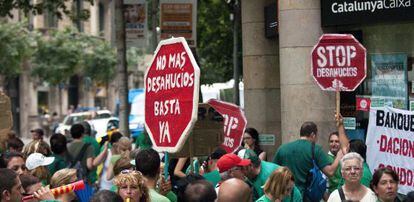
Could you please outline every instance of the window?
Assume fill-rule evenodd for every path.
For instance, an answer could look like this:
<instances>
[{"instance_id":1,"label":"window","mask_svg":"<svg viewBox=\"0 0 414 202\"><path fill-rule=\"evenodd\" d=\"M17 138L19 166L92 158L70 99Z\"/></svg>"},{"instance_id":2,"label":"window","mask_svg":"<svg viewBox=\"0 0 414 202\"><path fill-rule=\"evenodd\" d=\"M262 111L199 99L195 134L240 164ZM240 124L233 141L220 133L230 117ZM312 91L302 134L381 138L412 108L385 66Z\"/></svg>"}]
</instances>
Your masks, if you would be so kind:
<instances>
[{"instance_id":1,"label":"window","mask_svg":"<svg viewBox=\"0 0 414 202\"><path fill-rule=\"evenodd\" d=\"M99 3L98 6L99 23L99 31L101 35L102 35L105 29L105 7L103 3Z\"/></svg>"}]
</instances>

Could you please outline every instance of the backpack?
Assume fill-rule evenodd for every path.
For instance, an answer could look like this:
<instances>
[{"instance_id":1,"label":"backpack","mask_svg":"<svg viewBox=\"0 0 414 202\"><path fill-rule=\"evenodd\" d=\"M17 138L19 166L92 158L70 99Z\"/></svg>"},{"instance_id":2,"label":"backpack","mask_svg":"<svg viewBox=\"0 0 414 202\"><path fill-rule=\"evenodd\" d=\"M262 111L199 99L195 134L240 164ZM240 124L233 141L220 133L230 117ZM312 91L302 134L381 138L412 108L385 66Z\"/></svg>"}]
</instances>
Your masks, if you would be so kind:
<instances>
[{"instance_id":1,"label":"backpack","mask_svg":"<svg viewBox=\"0 0 414 202\"><path fill-rule=\"evenodd\" d=\"M315 145L316 144L312 143L312 158L313 168L310 169L307 178L306 183L306 187L304 195L309 199L312 201L320 201L323 197L323 196L326 191L326 187L327 181L323 176L322 172L321 171L316 163L315 156Z\"/></svg>"},{"instance_id":2,"label":"backpack","mask_svg":"<svg viewBox=\"0 0 414 202\"><path fill-rule=\"evenodd\" d=\"M70 162L68 167L71 168L76 169L77 171L77 176L78 180L87 180L88 173L88 169L87 167L82 165L82 160L85 153L87 149L90 145L89 143L85 143L82 147L76 158L72 158L71 162Z\"/></svg>"}]
</instances>

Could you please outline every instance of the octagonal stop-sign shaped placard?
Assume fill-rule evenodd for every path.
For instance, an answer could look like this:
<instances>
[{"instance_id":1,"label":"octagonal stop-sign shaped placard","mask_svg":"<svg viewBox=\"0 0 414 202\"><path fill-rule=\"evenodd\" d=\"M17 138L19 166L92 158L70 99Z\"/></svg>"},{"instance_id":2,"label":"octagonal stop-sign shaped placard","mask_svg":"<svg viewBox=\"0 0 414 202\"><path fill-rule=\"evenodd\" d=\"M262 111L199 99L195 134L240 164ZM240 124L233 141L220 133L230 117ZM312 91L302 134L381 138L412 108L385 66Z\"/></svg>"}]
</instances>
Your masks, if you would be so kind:
<instances>
[{"instance_id":1,"label":"octagonal stop-sign shaped placard","mask_svg":"<svg viewBox=\"0 0 414 202\"><path fill-rule=\"evenodd\" d=\"M312 73L313 77L322 90L333 91L354 91L365 78L367 73L366 54L366 49L350 34L323 34L317 45L315 45L312 51Z\"/></svg>"},{"instance_id":2,"label":"octagonal stop-sign shaped placard","mask_svg":"<svg viewBox=\"0 0 414 202\"><path fill-rule=\"evenodd\" d=\"M173 38L161 41L158 45L151 63L145 74L145 126L153 145L153 148L159 152L167 152L174 153L180 151L192 128L197 119L198 102L199 94L199 85L200 71L198 66L187 43L183 37Z\"/></svg>"}]
</instances>

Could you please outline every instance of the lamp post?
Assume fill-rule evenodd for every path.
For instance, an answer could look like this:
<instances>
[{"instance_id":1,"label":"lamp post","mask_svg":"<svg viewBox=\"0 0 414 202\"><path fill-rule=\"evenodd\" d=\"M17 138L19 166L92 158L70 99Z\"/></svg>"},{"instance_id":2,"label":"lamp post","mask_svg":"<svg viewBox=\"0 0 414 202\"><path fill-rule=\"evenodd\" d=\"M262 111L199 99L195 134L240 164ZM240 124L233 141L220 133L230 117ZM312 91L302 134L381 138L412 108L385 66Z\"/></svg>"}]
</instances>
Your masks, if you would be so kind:
<instances>
[{"instance_id":1,"label":"lamp post","mask_svg":"<svg viewBox=\"0 0 414 202\"><path fill-rule=\"evenodd\" d=\"M239 85L240 75L240 71L238 63L238 32L239 28L238 28L240 20L240 4L239 0L226 0L227 3L231 12L230 17L230 18L233 22L233 77L234 81L233 94L233 102L237 105L241 104L240 103L240 99L239 92L240 94Z\"/></svg>"}]
</instances>

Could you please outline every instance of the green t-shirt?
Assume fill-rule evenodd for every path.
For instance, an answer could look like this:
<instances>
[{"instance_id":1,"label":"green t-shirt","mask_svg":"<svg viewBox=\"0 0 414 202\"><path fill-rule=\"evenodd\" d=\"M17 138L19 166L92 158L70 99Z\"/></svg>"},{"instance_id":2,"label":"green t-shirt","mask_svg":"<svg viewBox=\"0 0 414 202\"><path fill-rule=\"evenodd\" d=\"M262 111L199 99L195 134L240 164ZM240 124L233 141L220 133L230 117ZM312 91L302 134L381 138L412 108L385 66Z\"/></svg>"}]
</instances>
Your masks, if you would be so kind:
<instances>
[{"instance_id":1,"label":"green t-shirt","mask_svg":"<svg viewBox=\"0 0 414 202\"><path fill-rule=\"evenodd\" d=\"M121 157L121 155L119 154L115 154L111 156L110 162L112 165L116 165L115 164Z\"/></svg>"},{"instance_id":2,"label":"green t-shirt","mask_svg":"<svg viewBox=\"0 0 414 202\"><path fill-rule=\"evenodd\" d=\"M93 146L94 156L95 157L99 155L100 153L100 148L99 143L95 140L97 139L90 137L92 136L84 135L83 140L84 143L88 143L92 145ZM88 179L93 183L95 183L96 182L98 178L97 170L95 167L93 170L88 173Z\"/></svg>"},{"instance_id":3,"label":"green t-shirt","mask_svg":"<svg viewBox=\"0 0 414 202\"><path fill-rule=\"evenodd\" d=\"M51 163L48 167L50 175L50 176L54 176L52 175L59 170L66 168L69 164L69 163L65 158L60 155L54 154L50 155L55 158L52 164Z\"/></svg>"},{"instance_id":4,"label":"green t-shirt","mask_svg":"<svg viewBox=\"0 0 414 202\"><path fill-rule=\"evenodd\" d=\"M177 198L176 194L173 192L171 191L167 193L166 196L171 202L177 202L178 199Z\"/></svg>"},{"instance_id":5,"label":"green t-shirt","mask_svg":"<svg viewBox=\"0 0 414 202\"><path fill-rule=\"evenodd\" d=\"M75 159L79 153L80 153L81 149L85 143L83 142L74 141L69 145L68 150L68 151L72 158ZM88 158L93 158L95 157L94 153L94 149L93 146L89 145L85 152L81 161L82 166L86 168L87 168L87 164L86 162ZM96 169L89 171L88 169L88 174L87 178L89 182L93 184L97 179Z\"/></svg>"},{"instance_id":6,"label":"green t-shirt","mask_svg":"<svg viewBox=\"0 0 414 202\"><path fill-rule=\"evenodd\" d=\"M149 189L149 191L150 201L163 202L170 202L170 200L166 197L160 194L153 189Z\"/></svg>"},{"instance_id":7,"label":"green t-shirt","mask_svg":"<svg viewBox=\"0 0 414 202\"><path fill-rule=\"evenodd\" d=\"M145 132L140 134L139 134L136 139L136 142L135 143L137 148L144 149L148 149L152 147L152 143L147 133Z\"/></svg>"},{"instance_id":8,"label":"green t-shirt","mask_svg":"<svg viewBox=\"0 0 414 202\"><path fill-rule=\"evenodd\" d=\"M216 188L217 183L221 181L221 177L219 172L218 170L214 170L208 173L204 173L203 177L208 181L212 183L214 188L215 186Z\"/></svg>"},{"instance_id":9,"label":"green t-shirt","mask_svg":"<svg viewBox=\"0 0 414 202\"><path fill-rule=\"evenodd\" d=\"M341 169L341 168L339 165L335 172L333 176L328 179L329 186L328 187L328 192L331 193L337 189L338 189L340 185L340 181L342 180ZM328 156L331 162L332 163L333 163L336 157L330 154Z\"/></svg>"},{"instance_id":10,"label":"green t-shirt","mask_svg":"<svg viewBox=\"0 0 414 202\"><path fill-rule=\"evenodd\" d=\"M299 189L301 193L304 193L306 182L307 176L310 169L313 168L312 157L312 143L307 140L301 139L282 145L278 150L272 162L282 166L287 166L292 172L294 176L295 180L295 184ZM316 163L321 170L326 166L330 164L329 156L321 149L323 148L319 145L315 145L315 157Z\"/></svg>"},{"instance_id":11,"label":"green t-shirt","mask_svg":"<svg viewBox=\"0 0 414 202\"><path fill-rule=\"evenodd\" d=\"M271 202L271 200L265 195L264 195L257 200L255 201L258 202Z\"/></svg>"},{"instance_id":12,"label":"green t-shirt","mask_svg":"<svg viewBox=\"0 0 414 202\"><path fill-rule=\"evenodd\" d=\"M261 169L259 174L255 179L251 181L253 185L254 188L260 197L264 196L264 193L262 187L266 182L266 181L270 176L273 172L275 170L280 167L276 164L270 162L262 161L261 162ZM302 201L302 197L300 192L299 189L295 186L292 193L291 197L288 197L283 200L285 202L289 202L293 201L296 202L300 202Z\"/></svg>"},{"instance_id":13,"label":"green t-shirt","mask_svg":"<svg viewBox=\"0 0 414 202\"><path fill-rule=\"evenodd\" d=\"M100 147L99 143L95 140L97 139L90 137L92 136L84 135L83 140L84 143L88 143L92 145L94 149L94 152L95 156L98 156L100 152Z\"/></svg>"},{"instance_id":14,"label":"green t-shirt","mask_svg":"<svg viewBox=\"0 0 414 202\"><path fill-rule=\"evenodd\" d=\"M370 187L370 183L372 179L372 174L366 162L364 162L363 165L363 171L362 176L360 182L363 185L367 187ZM344 185L345 182L343 178L341 176L338 187ZM339 167L338 165L338 169L341 169L340 165Z\"/></svg>"}]
</instances>

